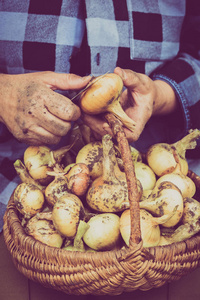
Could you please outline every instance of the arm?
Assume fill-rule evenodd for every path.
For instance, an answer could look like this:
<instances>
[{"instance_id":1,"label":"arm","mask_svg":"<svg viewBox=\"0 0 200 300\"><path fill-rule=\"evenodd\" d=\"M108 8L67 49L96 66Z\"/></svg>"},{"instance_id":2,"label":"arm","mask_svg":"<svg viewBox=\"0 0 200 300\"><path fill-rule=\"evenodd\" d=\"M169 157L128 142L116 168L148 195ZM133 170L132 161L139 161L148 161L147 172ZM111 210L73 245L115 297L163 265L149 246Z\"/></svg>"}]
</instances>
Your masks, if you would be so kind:
<instances>
[{"instance_id":1,"label":"arm","mask_svg":"<svg viewBox=\"0 0 200 300\"><path fill-rule=\"evenodd\" d=\"M68 90L81 89L89 82L90 76L83 78L73 74L60 74L52 72L37 72L39 73L34 73L15 75L0 74L0 105L3 109L0 110L0 121L4 123L12 134L19 140L31 144L55 144L71 129L71 121L77 120L80 116L80 109L75 105L66 97L54 91L55 89Z\"/></svg>"},{"instance_id":2,"label":"arm","mask_svg":"<svg viewBox=\"0 0 200 300\"><path fill-rule=\"evenodd\" d=\"M200 20L200 16L194 16L197 10L194 6L193 1L188 1L186 16L183 25L183 30L180 43L180 50L179 55L169 62L167 62L160 68L154 71L148 78L144 75L125 71L118 68L114 71L124 78L124 84L128 90L122 96L121 101L125 111L130 116L137 122L137 125L134 134L127 132L127 135L130 141L136 141L139 137L145 125L152 116L158 119L161 115L161 121L168 118L169 122L166 122L167 127L173 114L173 125L177 130L170 134L168 142L172 142L180 138L187 133L190 128L200 128L200 120L199 116L200 106L199 96L200 86L200 63L199 59L200 41L200 32L199 28ZM100 127L100 118L93 129L101 135L105 133L105 131L109 131L109 126L104 122ZM92 117L86 117L88 124L92 126ZM129 108L125 97L127 97L132 94L132 99L129 98ZM99 130L103 125L104 131ZM130 82L132 77L133 84ZM134 76L137 80L137 85ZM143 90L146 86L146 91Z\"/></svg>"}]
</instances>

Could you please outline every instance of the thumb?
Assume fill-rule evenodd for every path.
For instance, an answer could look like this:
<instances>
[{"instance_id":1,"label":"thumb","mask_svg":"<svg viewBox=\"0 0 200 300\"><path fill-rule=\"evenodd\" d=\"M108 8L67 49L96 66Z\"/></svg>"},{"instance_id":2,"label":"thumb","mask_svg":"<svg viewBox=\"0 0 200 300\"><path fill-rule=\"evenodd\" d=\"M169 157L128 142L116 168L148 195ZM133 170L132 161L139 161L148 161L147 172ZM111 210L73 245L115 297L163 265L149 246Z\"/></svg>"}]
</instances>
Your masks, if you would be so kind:
<instances>
[{"instance_id":1,"label":"thumb","mask_svg":"<svg viewBox=\"0 0 200 300\"><path fill-rule=\"evenodd\" d=\"M47 87L51 88L53 90L59 89L62 90L71 90L84 88L89 82L91 80L91 76L87 76L83 77L73 74L69 73L70 74L65 73L45 72L44 73L43 82L45 83Z\"/></svg>"},{"instance_id":2,"label":"thumb","mask_svg":"<svg viewBox=\"0 0 200 300\"><path fill-rule=\"evenodd\" d=\"M131 70L125 69L121 69L120 67L116 67L114 71L114 73L118 75L122 78L124 86L130 89L140 88L141 82L141 76L140 74L135 72Z\"/></svg>"}]
</instances>

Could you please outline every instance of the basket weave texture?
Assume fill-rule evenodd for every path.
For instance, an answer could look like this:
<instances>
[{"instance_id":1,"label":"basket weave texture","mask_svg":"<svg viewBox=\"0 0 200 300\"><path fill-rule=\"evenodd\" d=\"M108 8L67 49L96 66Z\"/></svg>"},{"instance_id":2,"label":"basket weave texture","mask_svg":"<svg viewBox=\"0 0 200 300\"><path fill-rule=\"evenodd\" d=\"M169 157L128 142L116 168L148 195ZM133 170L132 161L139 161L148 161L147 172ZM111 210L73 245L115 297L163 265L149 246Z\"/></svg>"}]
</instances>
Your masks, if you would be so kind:
<instances>
[{"instance_id":1,"label":"basket weave texture","mask_svg":"<svg viewBox=\"0 0 200 300\"><path fill-rule=\"evenodd\" d=\"M22 226L13 199L11 195L4 218L4 236L6 245L10 253L16 268L27 277L47 287L62 291L68 294L79 295L93 294L94 295L117 295L123 292L130 292L138 289L143 290L147 290L161 286L168 282L177 280L190 272L199 266L200 262L200 233L186 241L164 246L147 248L143 248L142 242L120 250L100 252L72 252L47 246L31 237L26 234ZM189 170L189 176L196 182L198 196L200 191L200 177ZM200 200L199 195L197 200Z\"/></svg>"}]
</instances>

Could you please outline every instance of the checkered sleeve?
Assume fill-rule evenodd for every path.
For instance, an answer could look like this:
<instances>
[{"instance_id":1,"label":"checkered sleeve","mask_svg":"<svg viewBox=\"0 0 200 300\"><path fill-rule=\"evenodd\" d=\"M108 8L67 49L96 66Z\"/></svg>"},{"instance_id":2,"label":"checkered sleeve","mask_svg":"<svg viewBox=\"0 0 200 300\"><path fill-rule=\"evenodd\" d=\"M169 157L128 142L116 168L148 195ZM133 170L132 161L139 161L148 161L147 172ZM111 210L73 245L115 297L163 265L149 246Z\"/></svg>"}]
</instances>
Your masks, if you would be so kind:
<instances>
[{"instance_id":1,"label":"checkered sleeve","mask_svg":"<svg viewBox=\"0 0 200 300\"><path fill-rule=\"evenodd\" d=\"M200 120L199 116L200 112L200 42L200 9L198 4L196 0L192 1L187 1L186 10L186 15L183 23L182 32L180 43L180 50L176 58L169 62L164 64L160 69L158 68L152 75L153 79L160 79L165 81L171 85L175 91L180 103L182 110L184 118L184 130L181 135L185 135L191 128L195 129L196 128L200 129Z\"/></svg>"}]
</instances>

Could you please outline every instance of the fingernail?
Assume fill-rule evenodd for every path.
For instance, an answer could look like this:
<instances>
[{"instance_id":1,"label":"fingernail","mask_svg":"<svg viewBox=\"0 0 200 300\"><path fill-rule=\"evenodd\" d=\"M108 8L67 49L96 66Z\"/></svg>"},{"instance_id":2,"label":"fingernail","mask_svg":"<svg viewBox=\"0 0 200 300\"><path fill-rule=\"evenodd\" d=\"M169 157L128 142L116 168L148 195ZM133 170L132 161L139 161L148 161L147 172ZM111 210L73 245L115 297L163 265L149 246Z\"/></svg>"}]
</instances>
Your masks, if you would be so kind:
<instances>
[{"instance_id":1,"label":"fingernail","mask_svg":"<svg viewBox=\"0 0 200 300\"><path fill-rule=\"evenodd\" d=\"M90 80L92 76L90 75L86 75L88 76L83 76L82 79L84 81L88 80L89 78Z\"/></svg>"},{"instance_id":2,"label":"fingernail","mask_svg":"<svg viewBox=\"0 0 200 300\"><path fill-rule=\"evenodd\" d=\"M116 72L124 81L126 78L126 72L122 69L120 67L116 67L116 71L118 72Z\"/></svg>"}]
</instances>

